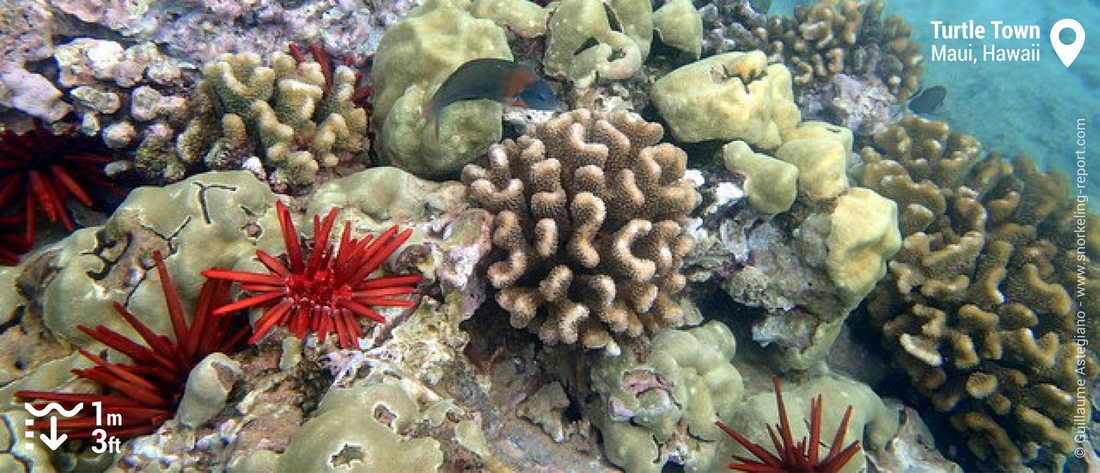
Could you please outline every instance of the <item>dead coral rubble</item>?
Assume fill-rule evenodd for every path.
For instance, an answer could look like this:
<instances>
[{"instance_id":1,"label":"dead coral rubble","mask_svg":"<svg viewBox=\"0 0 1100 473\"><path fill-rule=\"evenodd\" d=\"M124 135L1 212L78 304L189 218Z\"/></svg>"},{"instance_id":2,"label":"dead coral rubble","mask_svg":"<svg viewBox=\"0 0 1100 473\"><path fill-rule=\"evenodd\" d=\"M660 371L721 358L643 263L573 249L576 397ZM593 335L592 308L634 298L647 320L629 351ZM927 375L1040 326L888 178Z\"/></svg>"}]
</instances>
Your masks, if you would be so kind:
<instances>
[{"instance_id":1,"label":"dead coral rubble","mask_svg":"<svg viewBox=\"0 0 1100 473\"><path fill-rule=\"evenodd\" d=\"M875 145L862 150L866 164L861 183L898 202L905 243L870 299L869 310L885 335L886 344L918 390L941 412L950 412L950 423L966 435L969 449L982 460L996 460L1003 469L1034 461L1060 463L1074 447L1072 417L1083 409L1087 417L1090 407L1074 400L1080 382L1095 378L1098 372L1097 352L1077 343L1082 333L1095 333L1098 324L1079 310L1093 303L1100 285L1100 266L1096 265L1097 247L1085 245L1079 253L1073 240L1076 222L1096 220L1070 199L1064 175L1038 172L1029 158L1019 157L1009 163L995 153L981 159L981 145L972 137L951 131L946 124L910 116L875 137ZM1073 299L1076 288L1084 289L1085 299ZM1082 240L1096 241L1096 226Z\"/></svg>"},{"instance_id":2,"label":"dead coral rubble","mask_svg":"<svg viewBox=\"0 0 1100 473\"><path fill-rule=\"evenodd\" d=\"M489 150L489 169L469 164L461 174L474 202L496 214L493 242L498 258L489 268L489 280L499 290L497 302L510 313L513 327L532 329L546 344L582 344L588 348L605 348L612 353L620 351L616 338L635 338L662 328L685 324L685 313L675 296L686 283L680 271L683 257L695 243L684 231L683 222L701 198L684 177L687 154L671 144L659 143L664 131L660 125L645 122L637 114L621 112L604 115L581 109L558 116L514 141L509 139Z\"/></svg>"},{"instance_id":3,"label":"dead coral rubble","mask_svg":"<svg viewBox=\"0 0 1100 473\"><path fill-rule=\"evenodd\" d=\"M883 20L884 0L874 0L869 3L851 0L822 0L811 5L796 5L793 17L757 13L744 1L718 2L719 6L703 12L706 41L705 51L712 52L764 50L771 61L780 62L790 67L796 88L816 82L829 82L834 75L842 73L854 76L877 76L886 84L892 94L903 100L919 88L923 69L923 57L918 44L910 40L911 29L900 16L892 15Z\"/></svg>"}]
</instances>

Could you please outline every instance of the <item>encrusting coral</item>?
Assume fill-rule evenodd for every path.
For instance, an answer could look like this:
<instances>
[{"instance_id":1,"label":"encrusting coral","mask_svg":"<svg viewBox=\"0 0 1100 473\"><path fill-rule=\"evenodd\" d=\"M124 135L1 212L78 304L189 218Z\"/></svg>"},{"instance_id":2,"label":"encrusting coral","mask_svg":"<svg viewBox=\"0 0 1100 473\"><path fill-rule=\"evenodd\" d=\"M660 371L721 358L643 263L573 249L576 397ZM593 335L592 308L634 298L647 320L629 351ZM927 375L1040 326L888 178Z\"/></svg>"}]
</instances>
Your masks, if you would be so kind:
<instances>
[{"instance_id":1,"label":"encrusting coral","mask_svg":"<svg viewBox=\"0 0 1100 473\"><path fill-rule=\"evenodd\" d=\"M387 470L413 473L438 471L444 460L439 441L430 437L414 438L417 424L425 422L426 413L422 412L415 397L397 384L367 384L344 389L333 389L326 394L313 418L304 424L294 435L275 466L274 471L290 473L307 471L319 472ZM261 471L272 471L264 467Z\"/></svg>"},{"instance_id":2,"label":"encrusting coral","mask_svg":"<svg viewBox=\"0 0 1100 473\"><path fill-rule=\"evenodd\" d=\"M366 92L358 86L359 74L345 64L332 67L326 56L315 53L311 62L294 46L290 55L276 52L269 57L266 65L261 57L253 53L227 54L204 68L203 79L197 86L190 103L195 115L173 144L170 137L148 138L136 151L135 166L140 173L152 179L166 178L173 180L182 177L188 168L223 169L239 169L247 157L257 153L271 172L270 180L273 184L297 190L311 185L321 170L364 160L367 147L368 118L366 109L358 104Z\"/></svg>"},{"instance_id":3,"label":"encrusting coral","mask_svg":"<svg viewBox=\"0 0 1100 473\"><path fill-rule=\"evenodd\" d=\"M947 124L911 116L875 136L874 146L863 148L862 183L898 202L904 238L902 249L889 265L889 276L881 281L870 298L869 310L885 336L885 343L917 389L938 410L949 414L951 424L966 435L968 448L979 458L1009 468L1033 461L1056 463L1074 448L1072 417L1090 409L1088 401L1074 397L1082 385L1099 373L1096 352L1080 342L1083 333L1096 333L1098 323L1083 312L1100 286L1100 268L1095 264L1096 248L1076 243L1087 239L1085 234L1075 235L1076 226L1093 219L1082 203L1069 200L1065 178L1058 173L1040 174L1028 158L1022 156L1009 163L994 153L983 158L981 145L975 138L949 130ZM1083 288L1083 300L1070 296ZM1091 228L1087 238L1095 238L1097 229Z\"/></svg>"},{"instance_id":4,"label":"encrusting coral","mask_svg":"<svg viewBox=\"0 0 1100 473\"><path fill-rule=\"evenodd\" d=\"M803 122L786 129L773 157L758 151L744 141L728 142L717 155L732 175L735 184L741 184L749 209L724 215L703 212L703 224L697 231L702 243L698 252L692 253L690 278L699 282L718 276L725 291L742 305L761 308L764 316L753 322L753 339L774 354L781 369L806 369L825 357L848 315L873 288L886 271L886 261L899 250L901 240L895 203L869 189L849 186L847 170L853 137L850 130L820 122Z\"/></svg>"},{"instance_id":5,"label":"encrusting coral","mask_svg":"<svg viewBox=\"0 0 1100 473\"><path fill-rule=\"evenodd\" d=\"M40 210L51 223L60 221L66 230L73 231L75 225L66 206L71 198L90 208L95 204L88 190L93 188L123 195L124 191L112 184L104 173L103 166L115 160L99 141L76 133L73 126L61 133L52 133L37 119L32 130L18 134L11 130L0 131L0 214L8 214L3 222L5 226L21 223L25 226L22 242L14 241L14 235L7 237L4 252L16 255L27 249L34 242L36 223ZM17 262L17 257L1 258L9 263Z\"/></svg>"},{"instance_id":6,"label":"encrusting coral","mask_svg":"<svg viewBox=\"0 0 1100 473\"><path fill-rule=\"evenodd\" d=\"M92 438L101 426L98 415L119 416L120 424L107 429L106 435L125 439L151 433L176 414L176 409L183 397L191 370L208 355L217 352L229 352L240 346L249 332L249 326L241 319L219 316L213 313L214 307L228 301L230 284L222 281L210 281L203 285L190 324L185 320L180 297L166 270L164 260L158 251L152 254L159 276L175 340L156 333L135 317L122 305L116 302L115 309L140 336L146 345L142 345L113 330L100 325L93 329L78 325L79 330L107 346L129 357L132 365L111 361L84 349L78 349L79 353L94 363L95 367L72 370L78 377L96 382L112 392L104 394L19 390L14 395L23 399L57 403L67 410L75 409L80 415L65 419L35 420L28 429L60 429L75 439ZM101 412L90 407L82 411L75 406L85 403L101 403Z\"/></svg>"},{"instance_id":7,"label":"encrusting coral","mask_svg":"<svg viewBox=\"0 0 1100 473\"><path fill-rule=\"evenodd\" d=\"M898 100L905 100L920 87L924 59L919 45L909 39L911 29L900 16L892 15L883 20L884 0L859 1L851 0L821 0L813 4L795 6L793 17L760 14L752 9L747 2L734 2L704 14L704 27L708 29L706 51L713 52L763 50L773 62L780 62L791 68L795 85L801 87L827 82L837 74L865 77L874 76L881 80Z\"/></svg>"},{"instance_id":8,"label":"encrusting coral","mask_svg":"<svg viewBox=\"0 0 1100 473\"><path fill-rule=\"evenodd\" d=\"M267 310L257 321L255 332L247 341L255 343L277 325L286 325L297 338L304 338L308 332L317 332L322 343L329 332L335 332L340 348L355 348L361 332L359 316L382 324L386 319L369 306L414 307L415 301L388 298L414 292L421 279L421 275L401 275L370 278L371 274L405 242L412 232L408 229L399 233L396 225L377 237L370 235L361 239L351 238L351 222L346 222L337 246L328 241L339 210L333 207L323 220L315 215L313 221L314 234L307 256L286 205L277 200L276 209L287 253L285 263L261 250L257 250L256 257L268 270L268 274L216 269L205 270L202 274L211 279L240 282L242 290L256 294L215 309L213 314L221 316L244 308L261 307Z\"/></svg>"},{"instance_id":9,"label":"encrusting coral","mask_svg":"<svg viewBox=\"0 0 1100 473\"><path fill-rule=\"evenodd\" d=\"M731 362L736 348L736 341L730 329L722 322L712 321L699 327L683 330L666 330L655 336L642 355L629 351L618 357L599 357L590 372L592 396L585 407L586 415L601 432L604 453L611 462L627 471L657 473L674 463L682 465L685 471L713 471L721 465L723 457L716 452L715 443L722 435L714 422L715 418L726 419L733 417L744 396L741 375Z\"/></svg>"},{"instance_id":10,"label":"encrusting coral","mask_svg":"<svg viewBox=\"0 0 1100 473\"><path fill-rule=\"evenodd\" d=\"M683 229L684 220L701 199L691 183L683 178L688 155L671 144L659 143L664 129L632 113L618 112L604 115L581 109L558 116L517 139L490 148L488 169L469 164L463 171L462 180L470 186L471 201L497 215L492 237L497 256L488 271L489 281L498 290L497 302L510 313L513 327L527 327L548 344L581 344L588 348L605 348L612 353L620 352L618 339L630 339L685 323L687 314L675 297L687 282L679 271L683 258L695 242Z\"/></svg>"}]
</instances>

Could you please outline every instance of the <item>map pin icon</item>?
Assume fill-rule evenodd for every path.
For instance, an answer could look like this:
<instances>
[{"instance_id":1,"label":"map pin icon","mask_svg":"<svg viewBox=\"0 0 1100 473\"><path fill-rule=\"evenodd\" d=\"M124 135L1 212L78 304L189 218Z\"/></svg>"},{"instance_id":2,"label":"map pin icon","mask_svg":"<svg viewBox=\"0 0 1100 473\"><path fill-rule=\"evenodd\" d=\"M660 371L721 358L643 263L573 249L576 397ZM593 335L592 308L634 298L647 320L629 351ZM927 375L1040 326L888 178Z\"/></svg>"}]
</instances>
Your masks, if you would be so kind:
<instances>
[{"instance_id":1,"label":"map pin icon","mask_svg":"<svg viewBox=\"0 0 1100 473\"><path fill-rule=\"evenodd\" d=\"M1081 24L1073 19L1066 18L1058 21L1052 26L1050 33L1050 39L1052 46L1059 58L1067 68L1072 64L1082 49L1085 39L1085 32ZM1071 29L1076 34L1073 42L1069 44L1063 43L1060 38L1060 33L1066 29Z\"/></svg>"}]
</instances>

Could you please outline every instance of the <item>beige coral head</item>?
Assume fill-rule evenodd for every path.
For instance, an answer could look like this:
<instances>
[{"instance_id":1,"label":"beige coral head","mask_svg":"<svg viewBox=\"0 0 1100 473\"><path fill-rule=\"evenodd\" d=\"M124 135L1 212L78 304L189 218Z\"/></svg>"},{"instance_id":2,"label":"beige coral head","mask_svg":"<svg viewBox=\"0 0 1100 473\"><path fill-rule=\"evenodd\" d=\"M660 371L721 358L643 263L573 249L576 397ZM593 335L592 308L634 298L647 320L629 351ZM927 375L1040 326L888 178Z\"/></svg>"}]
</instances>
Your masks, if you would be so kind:
<instances>
[{"instance_id":1,"label":"beige coral head","mask_svg":"<svg viewBox=\"0 0 1100 473\"><path fill-rule=\"evenodd\" d=\"M518 139L494 146L489 153L488 168L468 164L462 173L474 203L497 214L493 236L495 260L489 267L490 282L498 289L497 300L511 315L511 324L534 331L547 344L575 344L617 352L620 339L633 338L684 322L684 312L675 298L686 282L679 272L683 257L694 243L681 224L701 199L685 176L687 156L680 148L659 142L663 135L662 126L644 121L636 114L622 112L603 114L579 110L557 116Z\"/></svg>"},{"instance_id":2,"label":"beige coral head","mask_svg":"<svg viewBox=\"0 0 1100 473\"><path fill-rule=\"evenodd\" d=\"M837 286L846 302L853 306L866 296L886 271L886 261L897 252L901 245L900 233L898 228L896 204L871 190L862 188L853 188L838 199L831 221L831 229L827 242L828 251L827 266L830 277Z\"/></svg>"}]
</instances>

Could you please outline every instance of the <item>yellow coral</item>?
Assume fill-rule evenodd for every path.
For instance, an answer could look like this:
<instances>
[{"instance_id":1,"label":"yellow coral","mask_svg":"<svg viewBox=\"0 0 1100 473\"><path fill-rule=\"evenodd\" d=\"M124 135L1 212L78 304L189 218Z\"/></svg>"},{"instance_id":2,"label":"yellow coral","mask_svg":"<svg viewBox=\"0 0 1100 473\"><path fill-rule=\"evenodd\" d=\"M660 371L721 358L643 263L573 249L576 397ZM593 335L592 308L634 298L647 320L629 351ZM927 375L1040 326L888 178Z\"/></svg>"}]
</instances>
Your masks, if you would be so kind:
<instances>
[{"instance_id":1,"label":"yellow coral","mask_svg":"<svg viewBox=\"0 0 1100 473\"><path fill-rule=\"evenodd\" d=\"M1091 258L1067 258L1066 223L1073 219L1063 177L1037 172L1029 159L1019 157L1010 164L995 153L980 159L981 145L971 137L954 132L944 123L908 117L875 137L875 147L863 149L866 164L860 182L897 200L910 220L903 247L867 306L882 328L887 345L919 391L940 411L955 411L949 422L967 436L969 450L982 460L995 460L1000 468L1013 468L1036 459L1040 448L1049 449L1054 459L1072 449L1072 392L1081 374L1092 379L1100 371L1096 351L1082 348L1080 359L1071 338L1080 301L1069 296L1077 280L1066 267L1069 261L1082 264L1085 286L1100 287L1100 269Z\"/></svg>"},{"instance_id":2,"label":"yellow coral","mask_svg":"<svg viewBox=\"0 0 1100 473\"><path fill-rule=\"evenodd\" d=\"M836 208L831 218L831 230L826 243L829 251L826 264L831 279L840 291L843 299L850 305L855 305L866 296L886 271L886 261L900 248L901 240L898 228L896 204L870 190L862 188L853 188L837 199Z\"/></svg>"}]
</instances>

